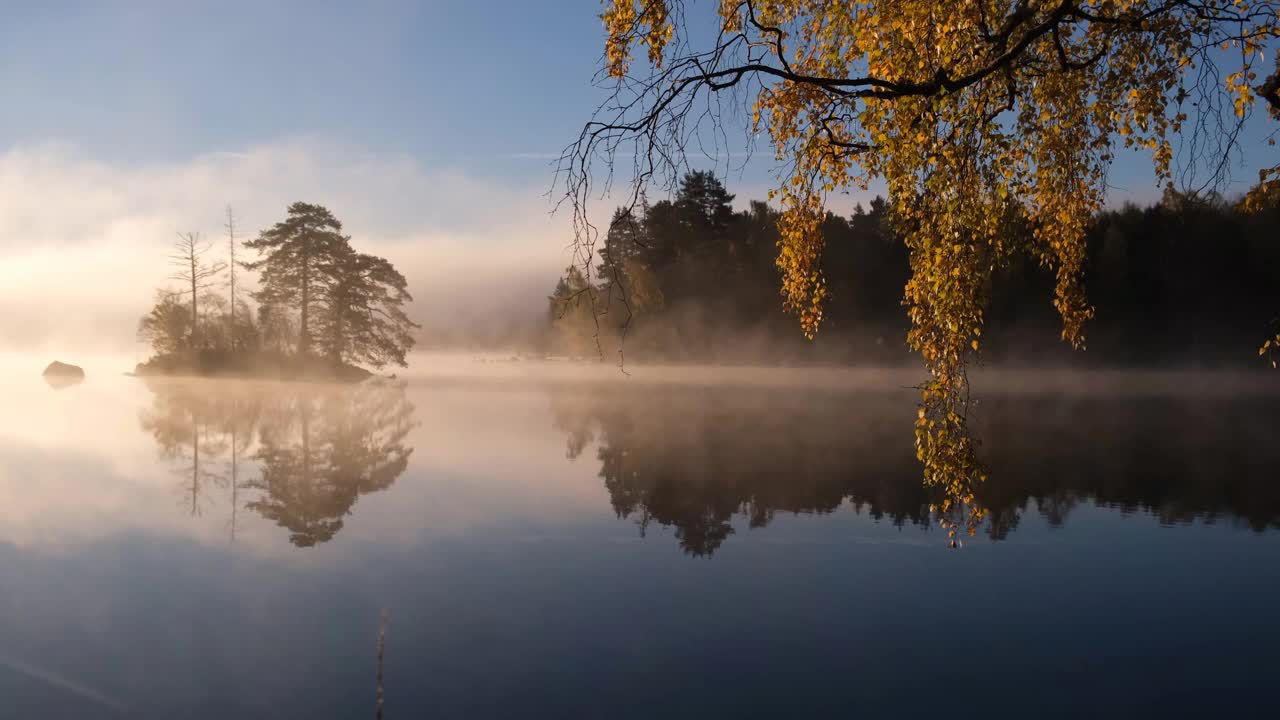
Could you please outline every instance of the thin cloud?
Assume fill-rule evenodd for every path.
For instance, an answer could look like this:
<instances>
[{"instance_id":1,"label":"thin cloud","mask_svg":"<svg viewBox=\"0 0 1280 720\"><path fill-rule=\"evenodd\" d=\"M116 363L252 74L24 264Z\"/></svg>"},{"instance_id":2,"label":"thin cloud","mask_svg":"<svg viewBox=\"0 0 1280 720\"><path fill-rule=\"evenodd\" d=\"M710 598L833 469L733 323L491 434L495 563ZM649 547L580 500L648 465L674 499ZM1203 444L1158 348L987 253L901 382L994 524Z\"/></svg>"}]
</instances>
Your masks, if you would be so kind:
<instances>
[{"instance_id":1,"label":"thin cloud","mask_svg":"<svg viewBox=\"0 0 1280 720\"><path fill-rule=\"evenodd\" d=\"M523 160L555 160L561 158L563 153L541 152L523 152L519 153L514 153L499 155L498 157L502 159Z\"/></svg>"}]
</instances>

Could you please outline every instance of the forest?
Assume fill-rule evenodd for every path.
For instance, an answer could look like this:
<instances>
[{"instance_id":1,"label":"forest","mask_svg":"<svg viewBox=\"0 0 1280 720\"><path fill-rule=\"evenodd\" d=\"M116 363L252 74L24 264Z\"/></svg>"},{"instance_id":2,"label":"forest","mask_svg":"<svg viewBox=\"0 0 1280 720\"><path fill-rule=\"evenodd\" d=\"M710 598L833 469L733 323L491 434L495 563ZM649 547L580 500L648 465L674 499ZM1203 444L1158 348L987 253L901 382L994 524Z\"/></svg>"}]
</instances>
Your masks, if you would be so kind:
<instances>
[{"instance_id":1,"label":"forest","mask_svg":"<svg viewBox=\"0 0 1280 720\"><path fill-rule=\"evenodd\" d=\"M339 221L327 208L298 201L289 206L286 218L242 245L258 254L255 260L239 260L234 213L228 207L226 259L215 259L214 244L195 233L180 233L170 256L178 289L157 289L155 306L139 321L138 337L152 346L155 355L136 369L137 374L252 375L256 376L359 379L369 374L361 365L380 368L390 364L406 366L406 355L415 343L414 331L418 326L405 314L404 305L412 300L405 277L386 259L357 251ZM257 288L245 294L242 272L257 272Z\"/></svg>"},{"instance_id":2,"label":"forest","mask_svg":"<svg viewBox=\"0 0 1280 720\"><path fill-rule=\"evenodd\" d=\"M623 351L628 359L667 361L750 361L895 364L912 362L903 289L911 275L910 249L895 233L890 204L878 197L847 216L826 212L821 231L827 242L819 268L827 288L822 331L810 342L780 303L778 211L764 201L751 201L746 211L734 210L734 197L712 173L686 173L672 199L615 211L588 274L578 264L568 268L549 297L547 349L551 354L590 357ZM1088 352L1076 352L1060 340L1061 320L1052 302L1055 274L1030 252L991 260L997 267L982 291L985 319L980 360L1010 365L1245 366L1260 364L1258 347L1280 329L1280 201L1249 211L1215 193L1196 196L1167 190L1159 203L1144 207L1129 204L1098 213L1088 233L1082 281L1097 315L1084 326ZM1012 233L1030 234L1010 218Z\"/></svg>"}]
</instances>

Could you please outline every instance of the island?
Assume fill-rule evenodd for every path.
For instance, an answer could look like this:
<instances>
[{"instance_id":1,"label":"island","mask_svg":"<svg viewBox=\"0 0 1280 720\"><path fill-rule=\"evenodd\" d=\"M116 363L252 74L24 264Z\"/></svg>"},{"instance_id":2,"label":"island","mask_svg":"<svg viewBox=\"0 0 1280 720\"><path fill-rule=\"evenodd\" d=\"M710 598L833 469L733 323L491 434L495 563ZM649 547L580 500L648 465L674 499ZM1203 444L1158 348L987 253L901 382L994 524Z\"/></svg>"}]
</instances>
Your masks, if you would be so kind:
<instances>
[{"instance_id":1,"label":"island","mask_svg":"<svg viewBox=\"0 0 1280 720\"><path fill-rule=\"evenodd\" d=\"M234 213L228 208L226 259L211 260L214 244L195 232L180 233L170 256L178 288L157 289L155 305L139 320L138 339L151 345L153 356L133 369L137 376L251 377L290 380L358 381L373 374L365 367L406 366L406 354L413 348L416 325L404 312L404 305L412 300L405 277L386 259L357 251L335 215L320 205L297 202L288 206L286 218L242 245L257 254L256 260L239 259ZM245 278L239 270L257 274L253 291L243 292Z\"/></svg>"}]
</instances>

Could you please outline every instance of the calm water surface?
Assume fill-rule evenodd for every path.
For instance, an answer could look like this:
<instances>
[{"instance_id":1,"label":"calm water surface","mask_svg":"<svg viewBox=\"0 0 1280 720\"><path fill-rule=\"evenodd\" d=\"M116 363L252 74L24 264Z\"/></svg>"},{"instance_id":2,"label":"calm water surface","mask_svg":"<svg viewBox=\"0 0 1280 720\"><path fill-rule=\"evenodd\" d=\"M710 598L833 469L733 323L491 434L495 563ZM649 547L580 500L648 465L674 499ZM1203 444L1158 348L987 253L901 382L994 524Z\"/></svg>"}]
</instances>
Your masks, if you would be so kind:
<instances>
[{"instance_id":1,"label":"calm water surface","mask_svg":"<svg viewBox=\"0 0 1280 720\"><path fill-rule=\"evenodd\" d=\"M989 379L974 421L990 476L979 495L990 516L959 549L949 549L911 448L915 393L897 376L827 374L809 386L779 372L742 378L712 370L671 383L641 370L586 385L512 371L466 379L424 375L342 389L235 382L158 382L94 373L81 385L55 390L25 375L3 380L7 405L0 426L0 718L345 718L373 716L379 613L390 615L385 650L385 717L1050 717L1171 715L1273 717L1280 666L1280 419L1274 380L1199 375Z\"/></svg>"}]
</instances>

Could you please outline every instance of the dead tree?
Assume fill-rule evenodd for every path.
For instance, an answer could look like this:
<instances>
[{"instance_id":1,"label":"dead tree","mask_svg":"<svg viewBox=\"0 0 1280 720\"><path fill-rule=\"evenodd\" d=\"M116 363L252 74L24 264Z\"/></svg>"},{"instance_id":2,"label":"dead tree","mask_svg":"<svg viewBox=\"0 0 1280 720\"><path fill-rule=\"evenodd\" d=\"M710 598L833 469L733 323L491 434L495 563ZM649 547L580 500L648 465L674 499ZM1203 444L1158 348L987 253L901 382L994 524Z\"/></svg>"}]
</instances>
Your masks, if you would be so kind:
<instances>
[{"instance_id":1,"label":"dead tree","mask_svg":"<svg viewBox=\"0 0 1280 720\"><path fill-rule=\"evenodd\" d=\"M233 353L236 348L236 305L237 301L236 292L236 249L235 226L233 208L229 204L226 208L226 221L225 226L228 236L228 260L227 265L229 293L229 317L228 338L229 348Z\"/></svg>"},{"instance_id":2,"label":"dead tree","mask_svg":"<svg viewBox=\"0 0 1280 720\"><path fill-rule=\"evenodd\" d=\"M226 268L226 263L220 261L210 264L205 261L204 257L211 248L211 243L202 242L198 232L179 233L169 260L177 269L170 279L179 281L189 288L174 294L190 293L191 311L189 350L194 358L199 346L199 325L198 300L200 291L214 285L214 278Z\"/></svg>"}]
</instances>

